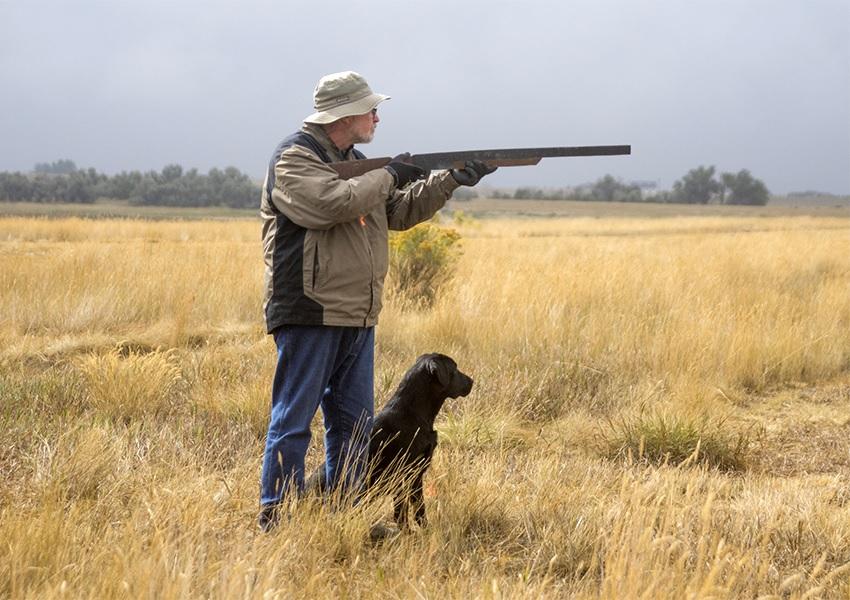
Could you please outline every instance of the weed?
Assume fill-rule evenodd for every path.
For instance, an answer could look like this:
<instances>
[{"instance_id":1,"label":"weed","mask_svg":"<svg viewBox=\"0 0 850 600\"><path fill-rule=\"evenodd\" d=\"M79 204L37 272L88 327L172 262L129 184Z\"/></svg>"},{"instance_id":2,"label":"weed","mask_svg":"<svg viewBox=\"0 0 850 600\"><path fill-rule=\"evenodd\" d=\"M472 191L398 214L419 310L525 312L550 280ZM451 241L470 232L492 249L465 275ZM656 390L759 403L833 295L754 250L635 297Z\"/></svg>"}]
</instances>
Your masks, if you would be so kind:
<instances>
[{"instance_id":1,"label":"weed","mask_svg":"<svg viewBox=\"0 0 850 600\"><path fill-rule=\"evenodd\" d=\"M460 236L455 230L442 228L430 223L423 223L409 230L393 233L389 239L390 255L390 277L388 281L388 291L390 296L396 299L403 307L418 308L430 308L436 300L440 292L452 278L459 253Z\"/></svg>"},{"instance_id":2,"label":"weed","mask_svg":"<svg viewBox=\"0 0 850 600\"><path fill-rule=\"evenodd\" d=\"M118 349L104 355L88 355L78 360L77 365L87 388L89 405L94 411L111 419L127 422L148 416L155 416L168 412L175 401L182 379L176 355L173 351L156 351L145 354L139 354L131 350L124 357Z\"/></svg>"},{"instance_id":3,"label":"weed","mask_svg":"<svg viewBox=\"0 0 850 600\"><path fill-rule=\"evenodd\" d=\"M612 458L627 458L655 464L668 464L675 465L696 463L731 471L744 469L746 453L750 439L744 434L730 434L724 430L725 421L721 419L713 420L705 417L696 419L672 415L665 415L659 411L631 418L607 419L608 429L601 432L599 445L603 455Z\"/></svg>"}]
</instances>

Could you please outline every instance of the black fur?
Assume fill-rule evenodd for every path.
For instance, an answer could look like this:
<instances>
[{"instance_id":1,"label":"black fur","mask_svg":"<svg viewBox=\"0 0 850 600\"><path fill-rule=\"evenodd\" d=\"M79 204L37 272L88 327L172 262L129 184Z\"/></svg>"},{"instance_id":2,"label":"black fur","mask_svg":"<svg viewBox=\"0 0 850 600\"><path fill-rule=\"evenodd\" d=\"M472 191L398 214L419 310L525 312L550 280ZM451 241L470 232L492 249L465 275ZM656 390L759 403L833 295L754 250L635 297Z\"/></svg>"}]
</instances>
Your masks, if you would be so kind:
<instances>
[{"instance_id":1,"label":"black fur","mask_svg":"<svg viewBox=\"0 0 850 600\"><path fill-rule=\"evenodd\" d=\"M369 446L369 464L366 483L368 489L389 485L388 492L394 495L394 518L400 527L408 528L409 508L414 508L414 518L421 527L427 524L423 493L423 478L437 444L437 434L433 427L435 419L446 399L469 395L474 381L458 369L454 360L442 354L427 354L419 357L403 378L394 394L374 419ZM309 480L307 487L326 488L324 464Z\"/></svg>"}]
</instances>

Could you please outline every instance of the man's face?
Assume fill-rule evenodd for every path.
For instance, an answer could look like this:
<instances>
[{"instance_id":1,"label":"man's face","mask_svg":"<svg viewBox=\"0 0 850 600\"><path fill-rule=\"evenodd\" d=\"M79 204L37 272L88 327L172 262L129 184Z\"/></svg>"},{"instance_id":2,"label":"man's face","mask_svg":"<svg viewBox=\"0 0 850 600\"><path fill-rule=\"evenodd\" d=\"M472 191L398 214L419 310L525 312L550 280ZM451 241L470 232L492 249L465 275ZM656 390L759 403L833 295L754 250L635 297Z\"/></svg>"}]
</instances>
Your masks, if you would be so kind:
<instances>
[{"instance_id":1,"label":"man's face","mask_svg":"<svg viewBox=\"0 0 850 600\"><path fill-rule=\"evenodd\" d=\"M380 120L377 114L377 109L374 109L368 113L351 117L350 129L353 140L352 143L357 144L368 143L372 141L377 124Z\"/></svg>"}]
</instances>

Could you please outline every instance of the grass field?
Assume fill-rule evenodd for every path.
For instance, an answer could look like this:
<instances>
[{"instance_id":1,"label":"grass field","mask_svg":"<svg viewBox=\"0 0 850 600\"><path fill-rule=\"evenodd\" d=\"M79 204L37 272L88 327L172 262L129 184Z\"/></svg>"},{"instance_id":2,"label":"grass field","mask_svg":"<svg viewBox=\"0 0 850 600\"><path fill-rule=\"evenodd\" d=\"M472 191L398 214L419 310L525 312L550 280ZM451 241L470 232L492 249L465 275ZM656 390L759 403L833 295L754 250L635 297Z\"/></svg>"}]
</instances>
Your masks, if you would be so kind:
<instances>
[{"instance_id":1,"label":"grass field","mask_svg":"<svg viewBox=\"0 0 850 600\"><path fill-rule=\"evenodd\" d=\"M787 216L850 217L850 196L808 196L800 197L772 196L768 205L762 207L641 203L516 200L478 198L471 200L450 200L447 206L448 212L459 210L475 217L502 218L601 217L645 218L658 217L691 216ZM221 207L184 208L167 206L131 205L125 201L101 199L92 204L7 202L0 201L0 216L63 218L73 217L88 218L121 218L163 220L233 219L257 217L258 209L236 209Z\"/></svg>"},{"instance_id":2,"label":"grass field","mask_svg":"<svg viewBox=\"0 0 850 600\"><path fill-rule=\"evenodd\" d=\"M290 598L305 597L850 598L850 214L845 210L707 208L690 214L582 204L579 217L464 219L456 223L464 244L454 284L428 312L409 312L389 302L377 331L376 395L380 406L417 355L434 350L449 354L477 381L470 397L448 402L436 425L441 439L425 486L431 526L377 545L369 542L369 527L392 514L387 501L334 510L311 501L299 504L274 534L262 535L256 528L258 482L275 351L261 316L262 259L257 219L197 219L198 213L146 215L162 220L6 216L0 220L0 597ZM321 461L321 428L317 419L309 465ZM567 204L535 214L570 214Z\"/></svg>"}]
</instances>

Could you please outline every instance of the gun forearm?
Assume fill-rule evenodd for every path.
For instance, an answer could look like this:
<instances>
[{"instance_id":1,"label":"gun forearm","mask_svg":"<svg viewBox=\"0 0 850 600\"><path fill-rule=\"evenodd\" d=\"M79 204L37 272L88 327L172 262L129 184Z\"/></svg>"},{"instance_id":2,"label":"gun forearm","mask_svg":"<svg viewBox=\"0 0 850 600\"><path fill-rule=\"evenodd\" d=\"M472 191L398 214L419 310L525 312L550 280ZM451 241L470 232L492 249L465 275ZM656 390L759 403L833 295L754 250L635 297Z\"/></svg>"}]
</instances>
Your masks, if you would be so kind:
<instances>
[{"instance_id":1,"label":"gun forearm","mask_svg":"<svg viewBox=\"0 0 850 600\"><path fill-rule=\"evenodd\" d=\"M497 149L417 154L411 156L410 162L427 170L463 168L467 160L479 160L491 166L524 166L537 164L542 158L553 157L631 155L631 145L620 145L618 146L589 146ZM361 175L367 172L384 166L390 162L390 157L328 163L344 180Z\"/></svg>"}]
</instances>

